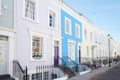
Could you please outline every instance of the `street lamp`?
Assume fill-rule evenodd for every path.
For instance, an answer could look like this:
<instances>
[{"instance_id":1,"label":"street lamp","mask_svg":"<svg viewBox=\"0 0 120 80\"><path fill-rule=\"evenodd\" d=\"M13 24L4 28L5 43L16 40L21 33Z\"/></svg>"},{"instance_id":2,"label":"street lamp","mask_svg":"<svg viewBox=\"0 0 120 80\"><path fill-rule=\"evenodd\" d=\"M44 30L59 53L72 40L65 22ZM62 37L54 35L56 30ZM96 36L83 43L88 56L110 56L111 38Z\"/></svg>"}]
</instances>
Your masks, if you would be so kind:
<instances>
[{"instance_id":1,"label":"street lamp","mask_svg":"<svg viewBox=\"0 0 120 80\"><path fill-rule=\"evenodd\" d=\"M110 41L111 37L110 34L107 35L108 39L108 43L109 55L109 67L111 67L111 63L110 56Z\"/></svg>"}]
</instances>

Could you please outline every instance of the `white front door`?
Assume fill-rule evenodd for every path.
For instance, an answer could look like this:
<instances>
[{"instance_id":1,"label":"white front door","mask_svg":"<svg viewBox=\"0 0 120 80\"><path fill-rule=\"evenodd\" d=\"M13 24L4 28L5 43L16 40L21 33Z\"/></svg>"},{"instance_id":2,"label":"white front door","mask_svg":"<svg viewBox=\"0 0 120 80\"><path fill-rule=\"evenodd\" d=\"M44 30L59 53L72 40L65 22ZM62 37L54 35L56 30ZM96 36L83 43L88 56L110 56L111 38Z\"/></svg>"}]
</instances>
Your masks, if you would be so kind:
<instances>
[{"instance_id":1,"label":"white front door","mask_svg":"<svg viewBox=\"0 0 120 80\"><path fill-rule=\"evenodd\" d=\"M8 37L4 36L1 36L0 34L0 75L3 74L7 74L8 72L8 55L9 57L8 50Z\"/></svg>"}]
</instances>

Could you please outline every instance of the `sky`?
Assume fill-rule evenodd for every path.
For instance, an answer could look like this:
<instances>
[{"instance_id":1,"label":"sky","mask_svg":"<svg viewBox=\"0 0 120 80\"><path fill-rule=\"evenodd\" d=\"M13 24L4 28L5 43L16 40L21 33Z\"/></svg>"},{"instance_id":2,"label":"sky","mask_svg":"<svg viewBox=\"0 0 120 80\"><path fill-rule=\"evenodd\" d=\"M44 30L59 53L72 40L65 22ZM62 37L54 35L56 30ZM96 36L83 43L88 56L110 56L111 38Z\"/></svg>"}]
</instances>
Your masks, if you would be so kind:
<instances>
[{"instance_id":1,"label":"sky","mask_svg":"<svg viewBox=\"0 0 120 80\"><path fill-rule=\"evenodd\" d=\"M107 33L111 35L111 36L114 40L119 42L120 44L120 0L62 0L66 3L72 8L76 11L81 13L85 16L97 26L95 27L97 27Z\"/></svg>"}]
</instances>

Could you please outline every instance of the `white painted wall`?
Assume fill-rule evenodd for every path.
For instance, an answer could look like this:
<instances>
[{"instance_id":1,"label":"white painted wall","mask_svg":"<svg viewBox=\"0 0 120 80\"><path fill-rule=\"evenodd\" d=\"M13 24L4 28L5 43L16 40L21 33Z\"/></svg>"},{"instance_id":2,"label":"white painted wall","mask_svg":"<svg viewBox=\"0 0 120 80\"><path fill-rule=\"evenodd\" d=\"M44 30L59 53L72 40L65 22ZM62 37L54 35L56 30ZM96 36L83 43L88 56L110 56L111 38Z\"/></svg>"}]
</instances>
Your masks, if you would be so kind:
<instances>
[{"instance_id":1,"label":"white painted wall","mask_svg":"<svg viewBox=\"0 0 120 80\"><path fill-rule=\"evenodd\" d=\"M82 46L82 57L91 58L91 60L93 56L93 58L102 57L108 57L108 39L107 34L103 31L97 28L94 24L92 26L92 23L84 20L82 23L83 27L82 25L83 30L82 31L83 35ZM84 32L85 28L87 31L87 39L85 39L85 35ZM90 32L92 32L92 42L90 39ZM89 56L87 53L87 46L89 49ZM94 46L93 53L92 51L92 47ZM97 44L96 42L97 40Z\"/></svg>"},{"instance_id":2,"label":"white painted wall","mask_svg":"<svg viewBox=\"0 0 120 80\"><path fill-rule=\"evenodd\" d=\"M97 46L95 51L96 53L95 57L99 57L97 58L102 57L108 57L108 38L106 33L101 30L97 28L93 29L95 30L94 34L95 33L94 35L95 39L94 41L96 45ZM97 40L97 44L96 42Z\"/></svg>"},{"instance_id":3,"label":"white painted wall","mask_svg":"<svg viewBox=\"0 0 120 80\"><path fill-rule=\"evenodd\" d=\"M28 66L28 69L35 69L35 66L39 65L43 65L45 64L49 65L52 64L53 56L53 39L56 39L60 41L61 44L61 30L60 25L61 27L60 22L61 24L60 19L60 10L58 6L57 6L55 2L53 2L50 0L38 0L37 13L37 21L31 21L23 17L23 12L24 10L23 5L24 7L23 2L25 0L15 0L15 20L16 36L16 44L15 42L16 47L15 48L16 52L15 59L17 59L20 63L23 66L21 67ZM44 44L45 50L44 50L45 52L45 59L40 61L32 61L31 58L31 37L32 33L38 34L44 36L45 40L45 46ZM51 9L55 11L56 15L56 27L58 28L54 29L50 28L49 25L48 18L49 20L49 9ZM60 53L61 55L61 52Z\"/></svg>"},{"instance_id":4,"label":"white painted wall","mask_svg":"<svg viewBox=\"0 0 120 80\"><path fill-rule=\"evenodd\" d=\"M92 58L92 46L95 45L94 42L94 28L95 28L93 24L92 23L87 21L88 20L84 20L83 22L82 20L82 57L91 58ZM90 39L90 34L92 31L92 42ZM85 32L85 28L87 33L86 35L87 35L85 39L85 34L84 30ZM88 54L87 51L87 46L88 48Z\"/></svg>"},{"instance_id":5,"label":"white painted wall","mask_svg":"<svg viewBox=\"0 0 120 80\"><path fill-rule=\"evenodd\" d=\"M120 44L118 42L111 39L111 57L115 57L113 58L117 57L117 55L120 55ZM116 51L116 54L115 53Z\"/></svg>"}]
</instances>

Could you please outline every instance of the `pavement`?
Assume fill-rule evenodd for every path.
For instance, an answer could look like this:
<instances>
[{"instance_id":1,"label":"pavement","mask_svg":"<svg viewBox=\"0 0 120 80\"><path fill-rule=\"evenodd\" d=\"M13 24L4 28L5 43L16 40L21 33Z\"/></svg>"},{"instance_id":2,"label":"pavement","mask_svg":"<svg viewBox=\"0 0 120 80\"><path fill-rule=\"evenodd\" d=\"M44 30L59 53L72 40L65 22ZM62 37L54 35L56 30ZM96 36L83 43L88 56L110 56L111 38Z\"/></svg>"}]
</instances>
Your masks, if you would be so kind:
<instances>
[{"instance_id":1,"label":"pavement","mask_svg":"<svg viewBox=\"0 0 120 80\"><path fill-rule=\"evenodd\" d=\"M91 79L92 80L120 80L120 64L116 66L106 72L99 75Z\"/></svg>"},{"instance_id":2,"label":"pavement","mask_svg":"<svg viewBox=\"0 0 120 80\"><path fill-rule=\"evenodd\" d=\"M120 62L116 64L114 62L111 66L110 68L108 65L107 65L103 67L96 69L95 69L88 73L82 75L78 75L67 80L120 80L120 77L119 77L119 79L113 79L116 77L112 77L113 74L117 75L116 74L118 75L116 76L120 76L120 75L118 74L120 74L120 70L118 71L117 70L119 67L118 66L120 66ZM111 79L107 79L108 76L109 78L109 75ZM102 74L106 74L106 78L105 76L105 75ZM102 79L101 77L102 75ZM103 78L104 76L105 78ZM117 69L116 68L117 66ZM110 72L109 73L109 71L110 71ZM117 71L117 72L116 72L116 71Z\"/></svg>"}]
</instances>

